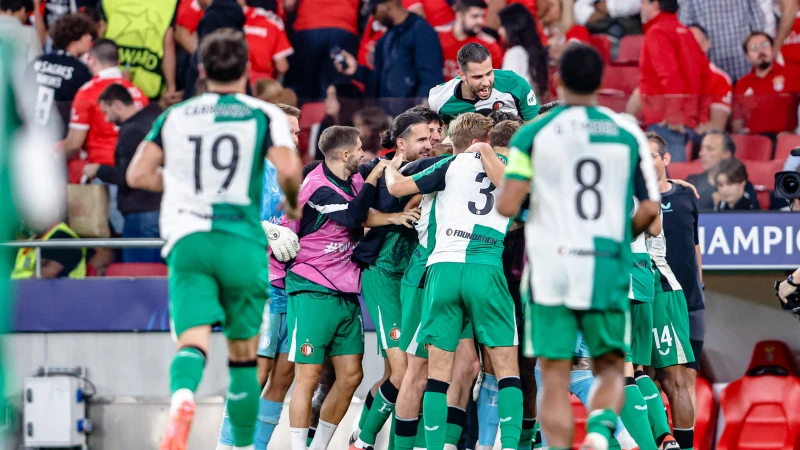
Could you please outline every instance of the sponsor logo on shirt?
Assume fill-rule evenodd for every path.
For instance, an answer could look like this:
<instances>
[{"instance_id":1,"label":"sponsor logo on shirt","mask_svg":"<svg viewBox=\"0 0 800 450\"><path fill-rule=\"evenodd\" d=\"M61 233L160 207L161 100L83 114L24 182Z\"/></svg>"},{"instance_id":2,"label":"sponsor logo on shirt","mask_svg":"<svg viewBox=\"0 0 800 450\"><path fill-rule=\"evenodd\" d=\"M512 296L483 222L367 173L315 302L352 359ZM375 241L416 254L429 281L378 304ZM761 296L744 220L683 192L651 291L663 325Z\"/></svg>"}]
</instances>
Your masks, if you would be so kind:
<instances>
[{"instance_id":1,"label":"sponsor logo on shirt","mask_svg":"<svg viewBox=\"0 0 800 450\"><path fill-rule=\"evenodd\" d=\"M327 254L335 252L345 252L353 246L352 242L349 241L345 243L336 243L332 242L327 245L324 250L324 254Z\"/></svg>"},{"instance_id":2,"label":"sponsor logo on shirt","mask_svg":"<svg viewBox=\"0 0 800 450\"><path fill-rule=\"evenodd\" d=\"M448 228L445 233L449 237L453 236L456 237L472 240L484 242L492 245L497 243L499 240L492 238L475 234L460 230L456 230Z\"/></svg>"},{"instance_id":3,"label":"sponsor logo on shirt","mask_svg":"<svg viewBox=\"0 0 800 450\"><path fill-rule=\"evenodd\" d=\"M178 214L189 214L198 218L206 220L236 221L241 221L245 219L244 214L242 213L231 213L211 214L188 210L181 208L178 210Z\"/></svg>"},{"instance_id":4,"label":"sponsor logo on shirt","mask_svg":"<svg viewBox=\"0 0 800 450\"><path fill-rule=\"evenodd\" d=\"M537 104L537 102L535 94L533 90L531 90L527 96L527 101L528 105L533 106Z\"/></svg>"},{"instance_id":5,"label":"sponsor logo on shirt","mask_svg":"<svg viewBox=\"0 0 800 450\"><path fill-rule=\"evenodd\" d=\"M266 38L268 34L268 30L263 27L252 26L246 25L244 27L244 31L246 35L253 35L261 37Z\"/></svg>"},{"instance_id":6,"label":"sponsor logo on shirt","mask_svg":"<svg viewBox=\"0 0 800 450\"><path fill-rule=\"evenodd\" d=\"M666 204L662 203L661 206L663 212L670 212L672 211L672 207L671 202L667 202Z\"/></svg>"},{"instance_id":7,"label":"sponsor logo on shirt","mask_svg":"<svg viewBox=\"0 0 800 450\"><path fill-rule=\"evenodd\" d=\"M593 249L587 249L569 248L562 246L557 249L558 255L565 255L587 257L585 256L595 257L616 258L620 257L620 252L599 252Z\"/></svg>"}]
</instances>

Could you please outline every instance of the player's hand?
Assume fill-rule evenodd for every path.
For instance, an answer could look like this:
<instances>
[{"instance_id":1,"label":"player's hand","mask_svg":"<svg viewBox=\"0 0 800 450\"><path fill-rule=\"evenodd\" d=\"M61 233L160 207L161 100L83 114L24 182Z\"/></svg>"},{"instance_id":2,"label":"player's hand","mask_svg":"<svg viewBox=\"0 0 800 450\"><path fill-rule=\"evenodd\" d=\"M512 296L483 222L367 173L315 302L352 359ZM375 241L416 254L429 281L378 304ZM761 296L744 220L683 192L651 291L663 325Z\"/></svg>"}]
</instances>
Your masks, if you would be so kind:
<instances>
[{"instance_id":1,"label":"player's hand","mask_svg":"<svg viewBox=\"0 0 800 450\"><path fill-rule=\"evenodd\" d=\"M389 218L389 222L394 225L402 225L408 228L413 228L415 223L419 221L420 217L420 208L415 208L408 211L403 212L399 213L395 213Z\"/></svg>"},{"instance_id":2,"label":"player's hand","mask_svg":"<svg viewBox=\"0 0 800 450\"><path fill-rule=\"evenodd\" d=\"M89 179L95 178L99 169L100 165L98 164L89 163L84 166L83 171L83 175L84 175Z\"/></svg>"},{"instance_id":3,"label":"player's hand","mask_svg":"<svg viewBox=\"0 0 800 450\"><path fill-rule=\"evenodd\" d=\"M342 50L341 54L344 58L346 64L346 68L339 62L335 60L336 55L331 54L331 58L334 58L334 65L337 70L341 73L345 75L350 76L354 75L357 69L358 65L356 58L353 55L346 51Z\"/></svg>"},{"instance_id":4,"label":"player's hand","mask_svg":"<svg viewBox=\"0 0 800 450\"><path fill-rule=\"evenodd\" d=\"M162 96L162 98L167 106L171 106L182 101L183 97L183 91L178 91L172 88L166 91Z\"/></svg>"},{"instance_id":5,"label":"player's hand","mask_svg":"<svg viewBox=\"0 0 800 450\"><path fill-rule=\"evenodd\" d=\"M296 234L289 228L273 224L268 221L262 221L262 227L268 239L268 243L278 261L282 262L286 262L294 258L300 250L299 240Z\"/></svg>"},{"instance_id":6,"label":"player's hand","mask_svg":"<svg viewBox=\"0 0 800 450\"><path fill-rule=\"evenodd\" d=\"M796 292L797 288L793 286L789 285L789 283L785 280L780 283L778 293L781 302L786 303L788 296Z\"/></svg>"},{"instance_id":7,"label":"player's hand","mask_svg":"<svg viewBox=\"0 0 800 450\"><path fill-rule=\"evenodd\" d=\"M381 159L373 169L365 182L375 185L377 184L377 180L382 176L385 170L389 165L391 161L387 159Z\"/></svg>"},{"instance_id":8,"label":"player's hand","mask_svg":"<svg viewBox=\"0 0 800 450\"><path fill-rule=\"evenodd\" d=\"M400 152L396 152L394 157L393 158L390 162L391 166L393 167L397 170L399 170L401 166L405 159L405 155L404 154Z\"/></svg>"},{"instance_id":9,"label":"player's hand","mask_svg":"<svg viewBox=\"0 0 800 450\"><path fill-rule=\"evenodd\" d=\"M685 180L675 179L670 179L667 181L673 182L674 184L682 186L691 189L694 193L695 197L700 200L700 196L695 186L690 183L686 182Z\"/></svg>"}]
</instances>

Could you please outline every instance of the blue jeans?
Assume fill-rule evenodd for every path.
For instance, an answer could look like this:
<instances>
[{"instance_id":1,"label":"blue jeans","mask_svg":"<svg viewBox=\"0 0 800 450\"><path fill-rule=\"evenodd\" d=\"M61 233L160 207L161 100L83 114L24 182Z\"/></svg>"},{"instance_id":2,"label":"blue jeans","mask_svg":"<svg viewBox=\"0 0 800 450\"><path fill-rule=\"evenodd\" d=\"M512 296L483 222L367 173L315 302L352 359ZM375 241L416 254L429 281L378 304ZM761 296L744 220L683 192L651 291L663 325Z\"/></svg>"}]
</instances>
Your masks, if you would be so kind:
<instances>
[{"instance_id":1,"label":"blue jeans","mask_svg":"<svg viewBox=\"0 0 800 450\"><path fill-rule=\"evenodd\" d=\"M349 78L339 73L334 66L331 56L332 50L337 47L341 48L354 56L357 56L359 41L357 36L345 30L336 28L323 28L318 29L298 31L294 33L292 43L295 53L289 57L290 68L287 77L287 83L295 92L301 101L325 99L327 87L333 84L347 82ZM324 15L324 10L319 12Z\"/></svg>"},{"instance_id":2,"label":"blue jeans","mask_svg":"<svg viewBox=\"0 0 800 450\"><path fill-rule=\"evenodd\" d=\"M125 217L124 225L122 233L122 238L159 238L159 211L146 212L130 214ZM159 263L163 262L160 252L161 248L125 248L123 251L123 262L146 262Z\"/></svg>"},{"instance_id":3,"label":"blue jeans","mask_svg":"<svg viewBox=\"0 0 800 450\"><path fill-rule=\"evenodd\" d=\"M109 201L109 225L110 223L112 233L121 234L123 231L124 225L123 223L125 219L118 209L117 201L118 191L118 186L115 184L106 183L97 178L93 178L90 184L104 185L108 187Z\"/></svg>"}]
</instances>

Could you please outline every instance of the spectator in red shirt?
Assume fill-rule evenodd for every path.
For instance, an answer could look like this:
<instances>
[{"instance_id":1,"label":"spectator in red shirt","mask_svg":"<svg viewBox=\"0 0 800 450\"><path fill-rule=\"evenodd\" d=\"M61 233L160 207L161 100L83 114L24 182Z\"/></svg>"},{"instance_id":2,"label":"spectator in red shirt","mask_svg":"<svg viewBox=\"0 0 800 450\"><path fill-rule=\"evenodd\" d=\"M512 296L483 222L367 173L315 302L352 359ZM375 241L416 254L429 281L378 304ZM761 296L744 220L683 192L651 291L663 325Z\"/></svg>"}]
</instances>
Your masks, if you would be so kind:
<instances>
[{"instance_id":1,"label":"spectator in red shirt","mask_svg":"<svg viewBox=\"0 0 800 450\"><path fill-rule=\"evenodd\" d=\"M196 32L200 21L204 14L204 10L210 5L213 0L180 0L177 12L175 36L175 42L182 46L190 55L196 51L198 44Z\"/></svg>"},{"instance_id":2,"label":"spectator in red shirt","mask_svg":"<svg viewBox=\"0 0 800 450\"><path fill-rule=\"evenodd\" d=\"M79 90L73 100L68 134L63 145L67 159L77 154L79 150L85 149L88 163L113 166L115 162L115 152L118 136L118 130L115 125L107 121L98 103L99 96L108 85L115 83L121 84L128 89L136 105L140 109L149 104L149 100L142 91L124 78L118 66L118 49L115 43L106 39L96 40L90 52L89 65L94 77ZM109 217L115 231L122 233L122 216L116 209L116 185L109 185L109 195L111 202Z\"/></svg>"},{"instance_id":3,"label":"spectator in red shirt","mask_svg":"<svg viewBox=\"0 0 800 450\"><path fill-rule=\"evenodd\" d=\"M731 114L732 96L732 81L727 73L709 61L709 67L712 75L711 90L705 95L710 96L710 118L708 122L700 124L697 131L703 133L710 131L724 131L727 127L728 121ZM711 44L706 30L701 26L697 24L688 25L704 54L708 55Z\"/></svg>"},{"instance_id":4,"label":"spectator in red shirt","mask_svg":"<svg viewBox=\"0 0 800 450\"><path fill-rule=\"evenodd\" d=\"M358 17L361 4L360 0L298 0L284 3L288 13L296 7L296 19L293 25L294 32L292 43L296 51L290 59L290 69L287 75L287 84L294 89L301 100L320 99L325 97L326 90L329 85L347 81L347 77L339 73L334 66L332 55L343 50L352 55L357 54L359 42L358 37Z\"/></svg>"},{"instance_id":5,"label":"spectator in red shirt","mask_svg":"<svg viewBox=\"0 0 800 450\"><path fill-rule=\"evenodd\" d=\"M734 106L732 128L734 133L755 134L763 134L774 138L779 133L793 131L797 126L797 102L793 94L798 93L798 79L789 75L785 68L774 61L773 41L772 37L762 32L752 32L744 41L743 46L747 60L753 67L751 71L738 80L734 88Z\"/></svg>"},{"instance_id":6,"label":"spectator in red shirt","mask_svg":"<svg viewBox=\"0 0 800 450\"><path fill-rule=\"evenodd\" d=\"M642 0L641 16L645 32L639 65L640 72L639 89L644 120L650 131L654 131L664 138L675 161L685 160L685 144L693 137L693 129L708 120L710 99L701 94L710 91L712 77L709 62L689 29L677 20L678 0Z\"/></svg>"},{"instance_id":7,"label":"spectator in red shirt","mask_svg":"<svg viewBox=\"0 0 800 450\"><path fill-rule=\"evenodd\" d=\"M446 0L403 0L403 5L408 11L416 14L424 18L431 26L436 27L451 23L455 18L453 10Z\"/></svg>"},{"instance_id":8,"label":"spectator in red shirt","mask_svg":"<svg viewBox=\"0 0 800 450\"><path fill-rule=\"evenodd\" d=\"M460 48L469 43L478 43L489 49L495 70L501 68L503 60L503 51L495 39L483 32L488 4L483 0L458 0L455 6L455 20L453 24L436 28L441 45L444 59L443 73L445 82L460 75L457 60L457 55Z\"/></svg>"},{"instance_id":9,"label":"spectator in red shirt","mask_svg":"<svg viewBox=\"0 0 800 450\"><path fill-rule=\"evenodd\" d=\"M370 14L360 43L357 59L358 65L366 67L370 70L374 70L374 54L377 41L386 33L387 29L380 21L376 20L374 16Z\"/></svg>"},{"instance_id":10,"label":"spectator in red shirt","mask_svg":"<svg viewBox=\"0 0 800 450\"><path fill-rule=\"evenodd\" d=\"M249 52L249 61L251 65L251 82L263 78L278 78L289 70L288 57L294 53L293 49L286 34L283 21L274 13L260 8L253 8L246 6L245 0L239 0L243 6L246 19L244 30Z\"/></svg>"},{"instance_id":11,"label":"spectator in red shirt","mask_svg":"<svg viewBox=\"0 0 800 450\"><path fill-rule=\"evenodd\" d=\"M800 13L796 13L793 25L790 31L784 40L781 49L781 53L783 57L786 68L790 71L791 75L795 77L800 76Z\"/></svg>"}]
</instances>

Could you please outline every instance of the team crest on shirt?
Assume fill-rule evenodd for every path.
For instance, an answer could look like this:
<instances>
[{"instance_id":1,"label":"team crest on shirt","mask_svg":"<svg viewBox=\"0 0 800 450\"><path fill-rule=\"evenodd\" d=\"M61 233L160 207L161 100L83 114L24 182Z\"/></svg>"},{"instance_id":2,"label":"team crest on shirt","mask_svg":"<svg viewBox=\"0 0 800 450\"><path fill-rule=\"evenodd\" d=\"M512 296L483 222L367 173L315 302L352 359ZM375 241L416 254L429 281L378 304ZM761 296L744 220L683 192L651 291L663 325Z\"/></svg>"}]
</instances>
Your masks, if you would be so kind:
<instances>
[{"instance_id":1,"label":"team crest on shirt","mask_svg":"<svg viewBox=\"0 0 800 450\"><path fill-rule=\"evenodd\" d=\"M776 92L781 92L784 90L785 84L785 78L782 76L776 76L773 80L773 87Z\"/></svg>"},{"instance_id":2,"label":"team crest on shirt","mask_svg":"<svg viewBox=\"0 0 800 450\"><path fill-rule=\"evenodd\" d=\"M389 335L392 340L395 341L399 341L401 333L399 328L397 327L393 327L390 331Z\"/></svg>"},{"instance_id":3,"label":"team crest on shirt","mask_svg":"<svg viewBox=\"0 0 800 450\"><path fill-rule=\"evenodd\" d=\"M753 91L752 87L747 87L749 88L745 91L744 96L750 96L754 95L754 89Z\"/></svg>"},{"instance_id":4,"label":"team crest on shirt","mask_svg":"<svg viewBox=\"0 0 800 450\"><path fill-rule=\"evenodd\" d=\"M449 228L445 231L446 236L451 236L453 234L453 230Z\"/></svg>"},{"instance_id":5,"label":"team crest on shirt","mask_svg":"<svg viewBox=\"0 0 800 450\"><path fill-rule=\"evenodd\" d=\"M300 353L307 357L311 356L314 352L314 348L313 345L307 342L308 343L304 343L300 348Z\"/></svg>"},{"instance_id":6,"label":"team crest on shirt","mask_svg":"<svg viewBox=\"0 0 800 450\"><path fill-rule=\"evenodd\" d=\"M492 108L494 110L499 110L502 108L503 104L503 102L501 101L497 101L493 103Z\"/></svg>"},{"instance_id":7,"label":"team crest on shirt","mask_svg":"<svg viewBox=\"0 0 800 450\"><path fill-rule=\"evenodd\" d=\"M268 348L270 344L270 338L268 334L264 333L261 337L259 343L259 347L262 348Z\"/></svg>"}]
</instances>

